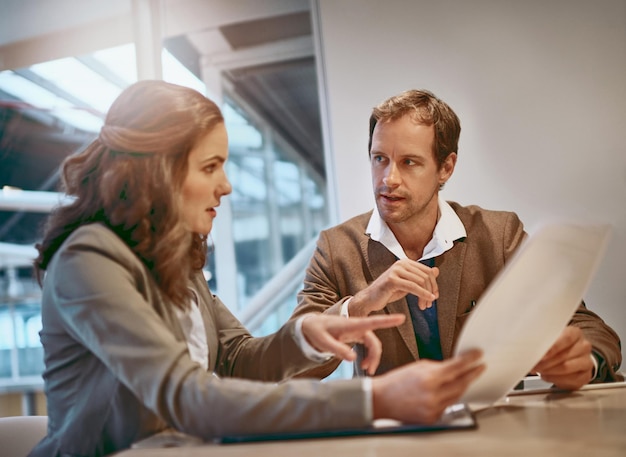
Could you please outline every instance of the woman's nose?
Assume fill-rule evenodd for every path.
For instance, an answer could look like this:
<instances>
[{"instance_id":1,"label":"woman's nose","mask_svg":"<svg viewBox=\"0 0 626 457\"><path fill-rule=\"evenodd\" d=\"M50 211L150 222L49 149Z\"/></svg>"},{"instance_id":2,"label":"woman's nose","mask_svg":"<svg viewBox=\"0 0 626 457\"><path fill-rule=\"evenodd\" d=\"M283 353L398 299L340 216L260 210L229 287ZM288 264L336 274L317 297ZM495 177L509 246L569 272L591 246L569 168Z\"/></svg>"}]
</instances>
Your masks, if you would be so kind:
<instances>
[{"instance_id":1,"label":"woman's nose","mask_svg":"<svg viewBox=\"0 0 626 457\"><path fill-rule=\"evenodd\" d=\"M222 195L227 195L231 193L232 191L232 186L225 173L222 173L222 178L217 188L218 192Z\"/></svg>"},{"instance_id":2,"label":"woman's nose","mask_svg":"<svg viewBox=\"0 0 626 457\"><path fill-rule=\"evenodd\" d=\"M228 179L225 179L225 181L223 184L223 195L227 195L231 193L232 191L232 186Z\"/></svg>"}]
</instances>

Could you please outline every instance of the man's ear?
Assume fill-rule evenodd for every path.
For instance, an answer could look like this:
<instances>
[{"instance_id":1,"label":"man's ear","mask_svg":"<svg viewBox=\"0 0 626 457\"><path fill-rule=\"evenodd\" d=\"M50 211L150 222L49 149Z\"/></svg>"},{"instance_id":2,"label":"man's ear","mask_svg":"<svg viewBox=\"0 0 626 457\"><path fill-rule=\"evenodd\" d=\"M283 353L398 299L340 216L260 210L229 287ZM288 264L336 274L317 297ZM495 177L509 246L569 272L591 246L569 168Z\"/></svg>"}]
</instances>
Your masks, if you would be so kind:
<instances>
[{"instance_id":1,"label":"man's ear","mask_svg":"<svg viewBox=\"0 0 626 457\"><path fill-rule=\"evenodd\" d=\"M457 154L454 152L449 154L441 165L439 172L439 181L440 185L445 184L453 174L457 159Z\"/></svg>"}]
</instances>

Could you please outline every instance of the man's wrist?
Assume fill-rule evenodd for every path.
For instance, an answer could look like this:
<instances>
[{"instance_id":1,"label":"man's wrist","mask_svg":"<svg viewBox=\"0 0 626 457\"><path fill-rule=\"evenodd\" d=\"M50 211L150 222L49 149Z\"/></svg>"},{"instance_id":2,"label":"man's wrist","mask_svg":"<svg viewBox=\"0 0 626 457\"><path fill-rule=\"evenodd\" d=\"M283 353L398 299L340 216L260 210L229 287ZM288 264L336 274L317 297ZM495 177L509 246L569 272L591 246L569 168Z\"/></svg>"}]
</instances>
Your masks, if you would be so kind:
<instances>
[{"instance_id":1,"label":"man's wrist","mask_svg":"<svg viewBox=\"0 0 626 457\"><path fill-rule=\"evenodd\" d=\"M350 318L349 311L349 304L353 297L350 297L344 301L341 306L340 312L340 316L348 318L349 316Z\"/></svg>"},{"instance_id":2,"label":"man's wrist","mask_svg":"<svg viewBox=\"0 0 626 457\"><path fill-rule=\"evenodd\" d=\"M594 376L591 381L605 382L611 378L609 369L607 365L606 361L601 352L592 349L592 356L594 363Z\"/></svg>"},{"instance_id":3,"label":"man's wrist","mask_svg":"<svg viewBox=\"0 0 626 457\"><path fill-rule=\"evenodd\" d=\"M349 316L354 317L366 317L370 314L371 310L368 310L364 303L368 303L368 300L363 301L364 292L362 291L351 297L346 301L346 312Z\"/></svg>"},{"instance_id":4,"label":"man's wrist","mask_svg":"<svg viewBox=\"0 0 626 457\"><path fill-rule=\"evenodd\" d=\"M299 346L304 355L310 360L318 363L322 363L326 362L332 358L335 354L328 352L322 352L313 347L307 340L302 329L302 325L304 320L312 315L312 313L308 313L298 318L295 323L294 333L294 337L298 346Z\"/></svg>"},{"instance_id":5,"label":"man's wrist","mask_svg":"<svg viewBox=\"0 0 626 457\"><path fill-rule=\"evenodd\" d=\"M591 381L595 380L598 375L599 362L595 354L592 352L590 355L593 365Z\"/></svg>"}]
</instances>

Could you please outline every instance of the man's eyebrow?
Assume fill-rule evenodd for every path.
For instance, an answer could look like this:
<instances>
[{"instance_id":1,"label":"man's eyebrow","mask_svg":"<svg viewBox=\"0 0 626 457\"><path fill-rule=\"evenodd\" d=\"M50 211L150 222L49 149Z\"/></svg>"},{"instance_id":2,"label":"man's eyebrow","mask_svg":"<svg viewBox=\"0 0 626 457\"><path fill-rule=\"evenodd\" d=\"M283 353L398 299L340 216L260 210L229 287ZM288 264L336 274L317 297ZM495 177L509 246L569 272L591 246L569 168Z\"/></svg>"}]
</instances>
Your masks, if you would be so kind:
<instances>
[{"instance_id":1,"label":"man's eyebrow","mask_svg":"<svg viewBox=\"0 0 626 457\"><path fill-rule=\"evenodd\" d=\"M416 161L424 161L425 159L424 157L420 155L407 154L402 156L401 157L401 158L406 159L410 159Z\"/></svg>"}]
</instances>

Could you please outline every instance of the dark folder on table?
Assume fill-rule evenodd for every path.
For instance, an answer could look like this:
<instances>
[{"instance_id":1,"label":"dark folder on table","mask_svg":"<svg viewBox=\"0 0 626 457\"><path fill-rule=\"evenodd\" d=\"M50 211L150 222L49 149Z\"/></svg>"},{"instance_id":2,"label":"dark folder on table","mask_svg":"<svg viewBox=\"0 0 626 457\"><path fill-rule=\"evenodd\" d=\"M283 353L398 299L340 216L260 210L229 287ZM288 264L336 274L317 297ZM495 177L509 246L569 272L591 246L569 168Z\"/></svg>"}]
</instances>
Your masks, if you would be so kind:
<instances>
[{"instance_id":1,"label":"dark folder on table","mask_svg":"<svg viewBox=\"0 0 626 457\"><path fill-rule=\"evenodd\" d=\"M222 436L213 441L222 444L228 444L261 441L289 440L323 438L354 436L430 432L449 430L475 429L477 425L475 418L471 410L464 403L450 406L439 421L431 425L402 423L397 421L384 419L376 420L372 426L357 428L340 429L321 431L278 432L259 434L242 434Z\"/></svg>"},{"instance_id":2,"label":"dark folder on table","mask_svg":"<svg viewBox=\"0 0 626 457\"><path fill-rule=\"evenodd\" d=\"M440 421L430 425L416 424L404 424L396 421L383 419L374 421L374 425L368 427L321 431L275 432L259 434L240 434L226 435L212 440L216 444L228 444L254 442L340 437L371 435L432 432L447 430L457 430L474 429L478 426L471 410L464 404L456 404L447 408ZM132 448L150 449L184 447L194 447L206 445L200 438L182 433L173 429L167 429L133 444Z\"/></svg>"}]
</instances>

